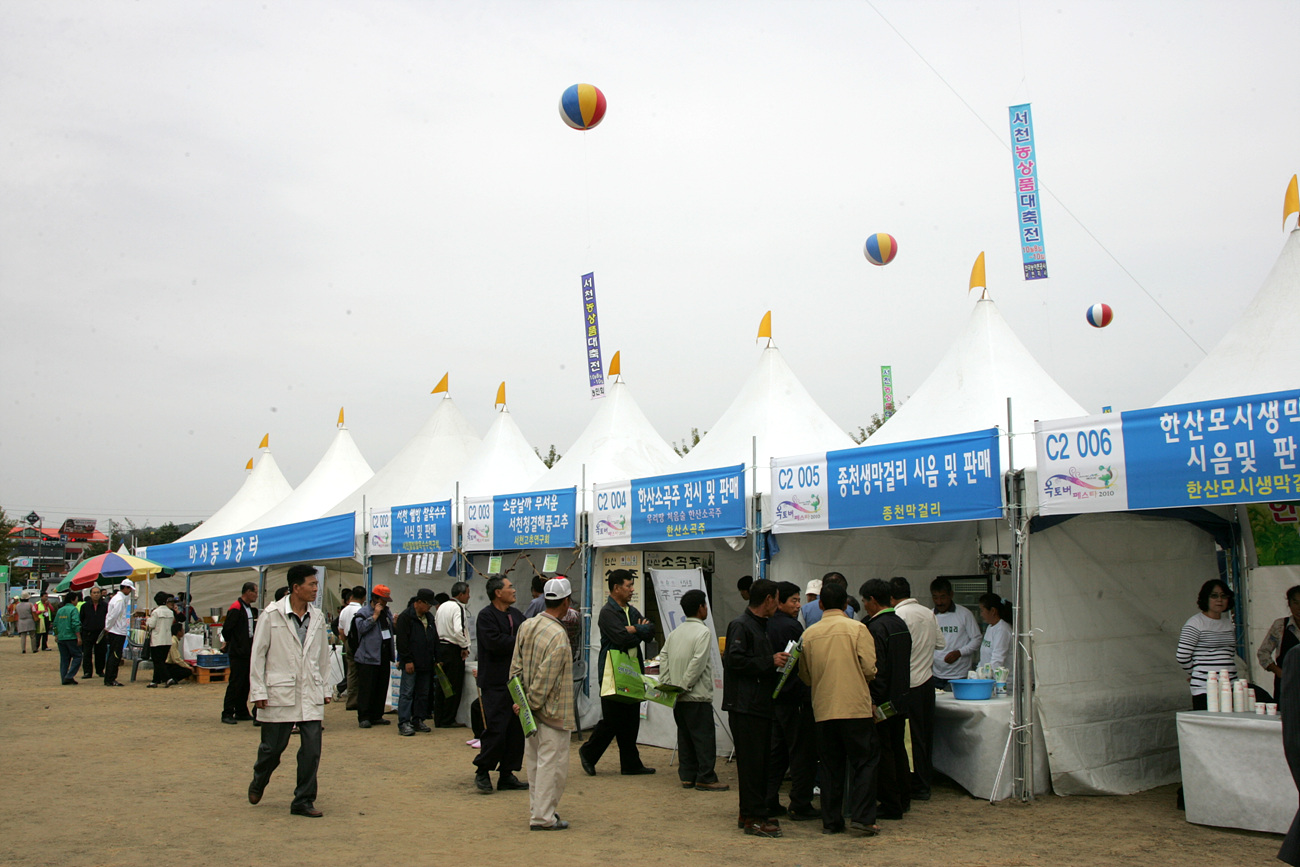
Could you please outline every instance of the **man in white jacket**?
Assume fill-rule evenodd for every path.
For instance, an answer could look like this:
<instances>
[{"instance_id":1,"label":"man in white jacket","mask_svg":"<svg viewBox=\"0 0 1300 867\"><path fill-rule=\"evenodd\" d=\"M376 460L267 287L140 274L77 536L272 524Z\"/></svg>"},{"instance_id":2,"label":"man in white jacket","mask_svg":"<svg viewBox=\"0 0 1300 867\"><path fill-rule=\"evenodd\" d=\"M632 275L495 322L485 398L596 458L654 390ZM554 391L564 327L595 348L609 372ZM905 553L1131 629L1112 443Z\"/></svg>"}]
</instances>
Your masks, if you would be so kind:
<instances>
[{"instance_id":1,"label":"man in white jacket","mask_svg":"<svg viewBox=\"0 0 1300 867\"><path fill-rule=\"evenodd\" d=\"M325 614L318 608L311 607L319 589L315 567L299 564L288 571L288 595L266 607L257 622L251 650L250 698L259 710L257 715L261 725L261 741L248 794L249 802L257 805L291 737L295 723L301 734L296 785L290 813L315 818L324 815L313 806L317 791L317 773L321 752L323 708L330 700L331 685L327 684L330 657Z\"/></svg>"}]
</instances>

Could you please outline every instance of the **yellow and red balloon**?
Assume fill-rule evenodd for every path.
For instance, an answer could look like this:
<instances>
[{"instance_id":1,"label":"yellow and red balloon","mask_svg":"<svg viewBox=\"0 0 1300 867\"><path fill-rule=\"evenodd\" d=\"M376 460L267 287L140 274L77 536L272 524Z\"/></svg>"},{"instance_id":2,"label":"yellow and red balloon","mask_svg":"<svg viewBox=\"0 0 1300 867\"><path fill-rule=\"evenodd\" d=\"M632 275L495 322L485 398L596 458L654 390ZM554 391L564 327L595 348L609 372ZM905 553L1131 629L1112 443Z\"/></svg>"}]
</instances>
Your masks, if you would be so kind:
<instances>
[{"instance_id":1,"label":"yellow and red balloon","mask_svg":"<svg viewBox=\"0 0 1300 867\"><path fill-rule=\"evenodd\" d=\"M896 240L892 235L885 233L877 233L869 237L865 243L864 254L868 261L877 266L887 265L894 259L898 251L898 245Z\"/></svg>"},{"instance_id":2,"label":"yellow and red balloon","mask_svg":"<svg viewBox=\"0 0 1300 867\"><path fill-rule=\"evenodd\" d=\"M560 99L559 108L560 115L566 124L574 129L585 131L598 125L603 118L606 110L606 100L604 94L594 85L583 83L570 86L564 91Z\"/></svg>"}]
</instances>

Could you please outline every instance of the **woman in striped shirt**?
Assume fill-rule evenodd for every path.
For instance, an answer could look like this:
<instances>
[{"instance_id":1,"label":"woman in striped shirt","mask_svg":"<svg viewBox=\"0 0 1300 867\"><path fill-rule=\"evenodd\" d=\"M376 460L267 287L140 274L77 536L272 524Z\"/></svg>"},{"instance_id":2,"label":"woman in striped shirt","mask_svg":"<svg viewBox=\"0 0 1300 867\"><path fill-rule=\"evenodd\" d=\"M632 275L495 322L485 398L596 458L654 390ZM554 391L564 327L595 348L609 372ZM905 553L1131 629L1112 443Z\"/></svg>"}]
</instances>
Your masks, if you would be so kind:
<instances>
[{"instance_id":1,"label":"woman in striped shirt","mask_svg":"<svg viewBox=\"0 0 1300 867\"><path fill-rule=\"evenodd\" d=\"M1236 678L1235 653L1236 649L1235 630L1231 615L1224 615L1231 610L1234 597L1233 591L1220 579L1211 579L1201 587L1197 601L1200 613L1193 615L1181 629L1176 655L1177 662L1188 672L1193 710L1207 710L1206 679L1209 672L1227 670L1232 678Z\"/></svg>"}]
</instances>

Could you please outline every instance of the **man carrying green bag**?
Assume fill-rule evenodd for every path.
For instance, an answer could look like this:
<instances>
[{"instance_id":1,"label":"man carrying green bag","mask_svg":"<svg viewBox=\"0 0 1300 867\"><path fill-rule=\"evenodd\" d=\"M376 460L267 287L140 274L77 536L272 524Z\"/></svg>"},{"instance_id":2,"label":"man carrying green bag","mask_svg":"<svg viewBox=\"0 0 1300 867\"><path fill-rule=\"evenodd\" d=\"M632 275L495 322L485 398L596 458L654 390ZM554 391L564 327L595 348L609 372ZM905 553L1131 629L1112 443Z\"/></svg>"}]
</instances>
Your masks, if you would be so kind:
<instances>
[{"instance_id":1,"label":"man carrying green bag","mask_svg":"<svg viewBox=\"0 0 1300 867\"><path fill-rule=\"evenodd\" d=\"M581 764L585 773L594 777L596 764L612 741L618 740L621 773L625 775L651 774L655 771L642 763L637 744L640 720L639 703L644 697L644 686L641 680L641 645L655 635L654 626L630 605L635 578L629 570L618 569L610 572L608 577L609 599L597 618L601 636L599 669L602 717L587 743L578 749ZM634 671L636 686L630 681ZM625 691L619 692L620 679Z\"/></svg>"}]
</instances>

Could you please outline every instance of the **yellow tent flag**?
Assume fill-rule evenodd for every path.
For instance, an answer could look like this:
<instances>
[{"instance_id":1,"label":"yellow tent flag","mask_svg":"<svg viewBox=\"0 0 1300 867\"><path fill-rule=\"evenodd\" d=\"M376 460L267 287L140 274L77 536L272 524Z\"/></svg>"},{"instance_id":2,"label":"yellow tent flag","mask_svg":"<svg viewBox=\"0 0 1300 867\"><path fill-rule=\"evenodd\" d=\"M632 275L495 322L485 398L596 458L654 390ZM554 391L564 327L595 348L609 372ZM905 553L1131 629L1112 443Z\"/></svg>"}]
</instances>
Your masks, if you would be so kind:
<instances>
[{"instance_id":1,"label":"yellow tent flag","mask_svg":"<svg viewBox=\"0 0 1300 867\"><path fill-rule=\"evenodd\" d=\"M344 409L345 408L341 407L339 412L338 419L337 423L340 427L344 425Z\"/></svg>"},{"instance_id":2,"label":"yellow tent flag","mask_svg":"<svg viewBox=\"0 0 1300 867\"><path fill-rule=\"evenodd\" d=\"M620 375L621 371L620 360L620 351L616 351L613 356L609 365L608 375L612 377Z\"/></svg>"},{"instance_id":3,"label":"yellow tent flag","mask_svg":"<svg viewBox=\"0 0 1300 867\"><path fill-rule=\"evenodd\" d=\"M496 406L503 406L506 402L506 394L505 383L503 380L499 386L497 391L495 403Z\"/></svg>"},{"instance_id":4,"label":"yellow tent flag","mask_svg":"<svg viewBox=\"0 0 1300 867\"><path fill-rule=\"evenodd\" d=\"M254 466L254 462L251 457L246 464L246 470L252 470Z\"/></svg>"},{"instance_id":5,"label":"yellow tent flag","mask_svg":"<svg viewBox=\"0 0 1300 867\"><path fill-rule=\"evenodd\" d=\"M1286 221L1291 214L1300 213L1300 189L1298 186L1297 175L1293 175L1285 195L1284 204L1284 229ZM1300 221L1298 221L1298 227L1300 227Z\"/></svg>"},{"instance_id":6,"label":"yellow tent flag","mask_svg":"<svg viewBox=\"0 0 1300 867\"><path fill-rule=\"evenodd\" d=\"M983 250L978 256L974 263L971 274L968 290L978 287L983 288L987 288L985 272L985 255Z\"/></svg>"},{"instance_id":7,"label":"yellow tent flag","mask_svg":"<svg viewBox=\"0 0 1300 867\"><path fill-rule=\"evenodd\" d=\"M765 313L761 321L756 339L767 338L770 340L772 337L771 324L771 309Z\"/></svg>"},{"instance_id":8,"label":"yellow tent flag","mask_svg":"<svg viewBox=\"0 0 1300 867\"><path fill-rule=\"evenodd\" d=\"M449 373L446 372L436 387L432 390L431 394L446 393L449 388Z\"/></svg>"},{"instance_id":9,"label":"yellow tent flag","mask_svg":"<svg viewBox=\"0 0 1300 867\"><path fill-rule=\"evenodd\" d=\"M266 433L262 439L259 446L259 449L264 449L269 447L269 433Z\"/></svg>"}]
</instances>

